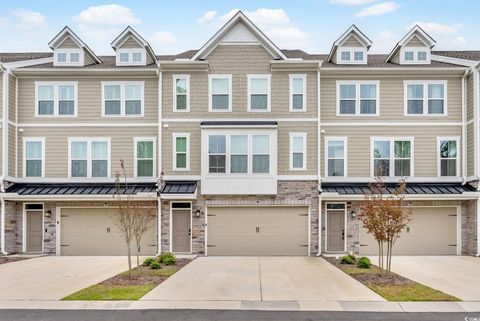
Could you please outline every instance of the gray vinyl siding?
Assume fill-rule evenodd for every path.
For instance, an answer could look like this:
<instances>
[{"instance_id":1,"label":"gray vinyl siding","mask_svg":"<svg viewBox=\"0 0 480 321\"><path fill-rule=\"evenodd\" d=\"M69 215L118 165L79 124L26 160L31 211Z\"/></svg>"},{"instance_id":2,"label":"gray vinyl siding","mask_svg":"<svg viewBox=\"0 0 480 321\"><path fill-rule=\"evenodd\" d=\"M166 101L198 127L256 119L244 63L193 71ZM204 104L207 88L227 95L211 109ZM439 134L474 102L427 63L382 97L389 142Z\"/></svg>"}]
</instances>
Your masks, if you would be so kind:
<instances>
[{"instance_id":1,"label":"gray vinyl siding","mask_svg":"<svg viewBox=\"0 0 480 321\"><path fill-rule=\"evenodd\" d=\"M466 141L467 149L466 153L467 157L467 176L473 176L474 174L474 125L475 124L471 123L467 125L467 134Z\"/></svg>"},{"instance_id":2,"label":"gray vinyl siding","mask_svg":"<svg viewBox=\"0 0 480 321\"><path fill-rule=\"evenodd\" d=\"M348 173L348 177L369 177L371 172L371 137L387 137L391 138L400 137L410 137L414 138L413 144L414 148L413 158L414 174L415 177L437 177L437 137L461 137L461 126L425 126L421 127L411 126L390 126L386 127L378 126L353 126L346 126L324 127L325 132L324 137L337 136L348 137L347 145ZM324 169L325 152L324 140L322 138L322 173L325 174ZM461 165L461 151L458 156Z\"/></svg>"},{"instance_id":3,"label":"gray vinyl siding","mask_svg":"<svg viewBox=\"0 0 480 321\"><path fill-rule=\"evenodd\" d=\"M414 36L409 42L405 44L405 47L426 47L424 43L417 37L419 36Z\"/></svg>"},{"instance_id":4,"label":"gray vinyl siding","mask_svg":"<svg viewBox=\"0 0 480 321\"><path fill-rule=\"evenodd\" d=\"M363 46L352 34L342 45L342 47L363 47Z\"/></svg>"},{"instance_id":5,"label":"gray vinyl siding","mask_svg":"<svg viewBox=\"0 0 480 321\"><path fill-rule=\"evenodd\" d=\"M58 48L65 49L70 49L79 48L79 46L70 38L72 37L67 36L67 37L58 47Z\"/></svg>"},{"instance_id":6,"label":"gray vinyl siding","mask_svg":"<svg viewBox=\"0 0 480 321\"><path fill-rule=\"evenodd\" d=\"M134 160L134 137L157 137L157 127L94 127L82 128L76 127L66 128L60 127L38 128L24 128L24 132L18 142L18 160L19 176L23 176L23 138L34 137L45 137L45 177L50 178L64 178L68 177L68 138L80 137L83 138L111 138L111 177L114 178L117 171L121 172L120 165L120 160L124 160L128 178L133 176Z\"/></svg>"},{"instance_id":7,"label":"gray vinyl siding","mask_svg":"<svg viewBox=\"0 0 480 321\"><path fill-rule=\"evenodd\" d=\"M15 176L15 166L16 156L15 149L16 151L15 144L16 131L14 125L9 124L8 129L8 176Z\"/></svg>"},{"instance_id":8,"label":"gray vinyl siding","mask_svg":"<svg viewBox=\"0 0 480 321\"><path fill-rule=\"evenodd\" d=\"M90 65L95 63L94 59L90 55L85 52L84 53L84 58L85 56L84 64L86 65Z\"/></svg>"},{"instance_id":9,"label":"gray vinyl siding","mask_svg":"<svg viewBox=\"0 0 480 321\"><path fill-rule=\"evenodd\" d=\"M397 50L396 52L391 59L391 62L397 64L401 63L400 62L400 50Z\"/></svg>"},{"instance_id":10,"label":"gray vinyl siding","mask_svg":"<svg viewBox=\"0 0 480 321\"><path fill-rule=\"evenodd\" d=\"M418 77L418 73L412 72L411 76L408 75L400 77L390 77L384 74L376 73L376 75L368 76L353 73L347 76L338 76L334 75L330 72L322 72L321 89L321 117L322 121L350 121L357 122L381 120L396 121L417 121L421 122L428 121L462 121L461 86L461 77L454 77L453 75L436 77L422 75ZM380 99L379 105L380 111L380 116L336 116L337 101L336 82L339 80L357 81L366 80L370 80L379 81ZM448 116L404 116L405 99L404 86L404 82L410 80L447 80L447 112Z\"/></svg>"},{"instance_id":11,"label":"gray vinyl siding","mask_svg":"<svg viewBox=\"0 0 480 321\"><path fill-rule=\"evenodd\" d=\"M118 122L158 122L158 78L150 76L145 76L141 78L104 77L92 78L85 78L81 76L73 76L68 78L60 78L54 77L31 79L33 78L19 78L18 82L19 92L23 93L19 97L19 123L36 121L57 123L62 122L69 123L73 121L76 123L82 122L91 123L92 121L109 122L117 123ZM72 119L71 117L47 117L35 118L35 80L48 81L78 81L78 92L77 117ZM144 81L144 117L102 117L102 81Z\"/></svg>"},{"instance_id":12,"label":"gray vinyl siding","mask_svg":"<svg viewBox=\"0 0 480 321\"><path fill-rule=\"evenodd\" d=\"M471 73L468 77L467 75L466 84L466 99L467 117L467 121L473 119L473 113L474 109L473 104L474 97L473 90L473 77Z\"/></svg>"},{"instance_id":13,"label":"gray vinyl siding","mask_svg":"<svg viewBox=\"0 0 480 321\"><path fill-rule=\"evenodd\" d=\"M132 36L129 36L127 40L124 42L120 48L142 48L142 46L135 40L134 40Z\"/></svg>"},{"instance_id":14,"label":"gray vinyl siding","mask_svg":"<svg viewBox=\"0 0 480 321\"><path fill-rule=\"evenodd\" d=\"M8 115L9 121L11 121L15 122L16 118L16 79L13 75L9 75L8 86L8 109L9 107Z\"/></svg>"},{"instance_id":15,"label":"gray vinyl siding","mask_svg":"<svg viewBox=\"0 0 480 321\"><path fill-rule=\"evenodd\" d=\"M173 74L186 74L181 72L163 72L163 117L168 118L277 118L305 118L317 117L317 72L307 72L297 71L293 72L279 71L270 71L271 56L262 46L218 46L207 58L209 65L209 72L187 72L190 76L190 112L173 112ZM208 74L232 74L232 112L208 112L208 98L209 89ZM248 82L246 77L250 74L271 74L271 112L248 112ZM289 112L289 74L307 74L307 112Z\"/></svg>"}]
</instances>

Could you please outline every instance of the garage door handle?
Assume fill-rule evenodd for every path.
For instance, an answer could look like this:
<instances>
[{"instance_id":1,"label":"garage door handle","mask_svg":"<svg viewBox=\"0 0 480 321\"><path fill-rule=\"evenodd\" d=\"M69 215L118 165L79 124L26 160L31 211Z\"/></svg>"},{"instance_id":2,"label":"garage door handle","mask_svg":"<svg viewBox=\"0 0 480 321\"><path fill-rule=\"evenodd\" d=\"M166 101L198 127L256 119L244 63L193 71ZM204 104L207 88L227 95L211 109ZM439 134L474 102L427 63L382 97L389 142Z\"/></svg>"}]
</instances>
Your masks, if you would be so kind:
<instances>
[{"instance_id":1,"label":"garage door handle","mask_svg":"<svg viewBox=\"0 0 480 321\"><path fill-rule=\"evenodd\" d=\"M256 227L256 233L259 233L260 231L259 227Z\"/></svg>"},{"instance_id":2,"label":"garage door handle","mask_svg":"<svg viewBox=\"0 0 480 321\"><path fill-rule=\"evenodd\" d=\"M345 238L345 231L346 230L342 229L342 240L346 239Z\"/></svg>"},{"instance_id":3,"label":"garage door handle","mask_svg":"<svg viewBox=\"0 0 480 321\"><path fill-rule=\"evenodd\" d=\"M191 233L191 229L189 229L188 234L190 237Z\"/></svg>"}]
</instances>

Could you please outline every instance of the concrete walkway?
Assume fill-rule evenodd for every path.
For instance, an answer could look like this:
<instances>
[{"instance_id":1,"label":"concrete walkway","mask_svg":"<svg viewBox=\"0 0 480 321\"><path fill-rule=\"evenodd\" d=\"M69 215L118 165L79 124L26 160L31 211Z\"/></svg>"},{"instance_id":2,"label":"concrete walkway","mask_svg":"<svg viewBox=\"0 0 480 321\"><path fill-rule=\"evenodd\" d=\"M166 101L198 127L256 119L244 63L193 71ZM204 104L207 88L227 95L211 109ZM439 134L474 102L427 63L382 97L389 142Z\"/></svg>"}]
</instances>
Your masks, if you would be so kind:
<instances>
[{"instance_id":1,"label":"concrete walkway","mask_svg":"<svg viewBox=\"0 0 480 321\"><path fill-rule=\"evenodd\" d=\"M68 295L87 287L102 281L128 269L126 257L100 257L102 256L90 257L46 256L15 262L0 265L0 300L59 300Z\"/></svg>"},{"instance_id":2,"label":"concrete walkway","mask_svg":"<svg viewBox=\"0 0 480 321\"><path fill-rule=\"evenodd\" d=\"M141 300L146 301L156 300L165 301L237 301L255 307L259 304L267 305L258 302L275 301L294 308L299 301L384 301L384 299L366 287L333 266L321 258L313 257L201 257L189 264L163 283L144 296Z\"/></svg>"}]
</instances>

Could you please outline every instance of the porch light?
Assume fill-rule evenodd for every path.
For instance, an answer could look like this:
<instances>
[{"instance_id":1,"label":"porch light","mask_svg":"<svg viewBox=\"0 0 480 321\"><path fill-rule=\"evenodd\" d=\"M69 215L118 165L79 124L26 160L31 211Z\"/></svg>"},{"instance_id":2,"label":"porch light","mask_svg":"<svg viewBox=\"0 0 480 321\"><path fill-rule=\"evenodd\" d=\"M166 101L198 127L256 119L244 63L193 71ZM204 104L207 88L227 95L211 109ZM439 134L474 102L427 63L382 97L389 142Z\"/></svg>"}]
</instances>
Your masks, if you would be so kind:
<instances>
[{"instance_id":1,"label":"porch light","mask_svg":"<svg viewBox=\"0 0 480 321\"><path fill-rule=\"evenodd\" d=\"M47 210L45 213L45 217L50 218L52 213L51 210Z\"/></svg>"},{"instance_id":2,"label":"porch light","mask_svg":"<svg viewBox=\"0 0 480 321\"><path fill-rule=\"evenodd\" d=\"M350 212L352 218L355 218L357 214L355 210L352 210L351 213Z\"/></svg>"},{"instance_id":3,"label":"porch light","mask_svg":"<svg viewBox=\"0 0 480 321\"><path fill-rule=\"evenodd\" d=\"M197 217L200 217L201 212L200 209L197 209L195 213L196 218Z\"/></svg>"}]
</instances>

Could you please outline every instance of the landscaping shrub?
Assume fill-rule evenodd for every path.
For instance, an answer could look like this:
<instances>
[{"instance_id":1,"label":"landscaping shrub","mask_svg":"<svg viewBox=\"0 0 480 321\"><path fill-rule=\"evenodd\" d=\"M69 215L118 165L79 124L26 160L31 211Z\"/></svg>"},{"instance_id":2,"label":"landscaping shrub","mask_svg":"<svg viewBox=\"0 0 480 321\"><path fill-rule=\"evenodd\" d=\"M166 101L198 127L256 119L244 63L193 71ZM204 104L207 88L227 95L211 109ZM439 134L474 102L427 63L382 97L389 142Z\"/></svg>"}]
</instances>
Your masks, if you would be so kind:
<instances>
[{"instance_id":1,"label":"landscaping shrub","mask_svg":"<svg viewBox=\"0 0 480 321\"><path fill-rule=\"evenodd\" d=\"M144 266L151 266L152 263L157 261L155 260L157 259L150 257L148 258L146 258L143 263Z\"/></svg>"},{"instance_id":2,"label":"landscaping shrub","mask_svg":"<svg viewBox=\"0 0 480 321\"><path fill-rule=\"evenodd\" d=\"M366 257L361 257L358 261L358 267L362 269L369 269L371 266L372 265L370 259Z\"/></svg>"},{"instance_id":3,"label":"landscaping shrub","mask_svg":"<svg viewBox=\"0 0 480 321\"><path fill-rule=\"evenodd\" d=\"M171 265L175 264L176 260L175 256L172 253L168 252L164 252L166 253L163 253L158 257L158 261L163 264L167 265Z\"/></svg>"},{"instance_id":4,"label":"landscaping shrub","mask_svg":"<svg viewBox=\"0 0 480 321\"><path fill-rule=\"evenodd\" d=\"M154 260L153 263L152 261L150 265L149 265L151 269L160 269L161 267L160 263L159 262Z\"/></svg>"},{"instance_id":5,"label":"landscaping shrub","mask_svg":"<svg viewBox=\"0 0 480 321\"><path fill-rule=\"evenodd\" d=\"M345 255L340 258L340 263L342 264L346 264L353 265L355 263L355 259L350 255Z\"/></svg>"}]
</instances>

